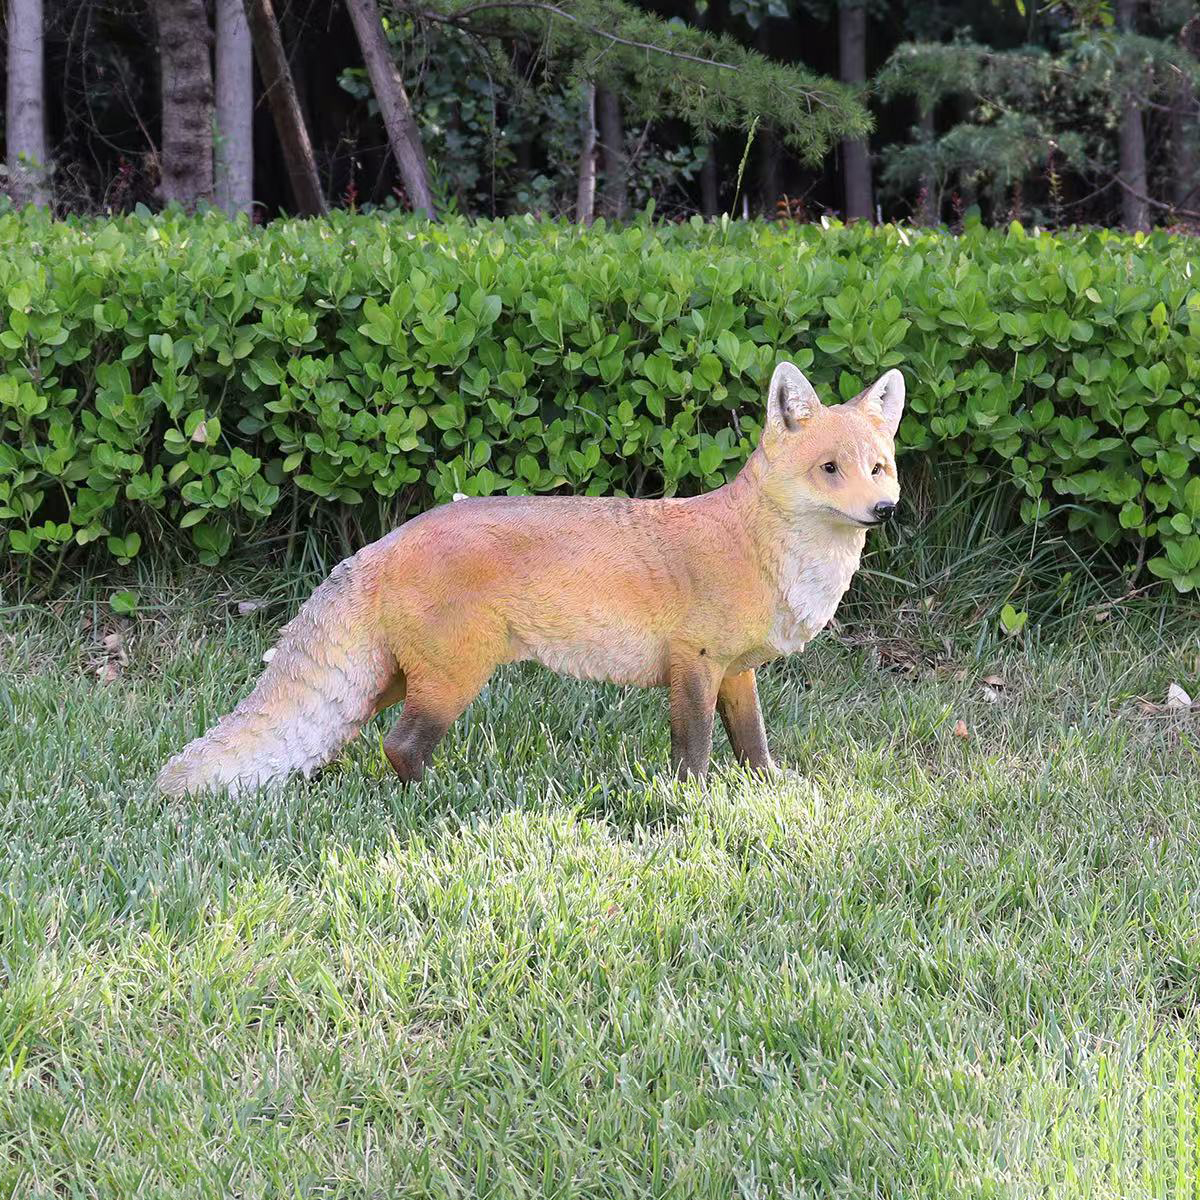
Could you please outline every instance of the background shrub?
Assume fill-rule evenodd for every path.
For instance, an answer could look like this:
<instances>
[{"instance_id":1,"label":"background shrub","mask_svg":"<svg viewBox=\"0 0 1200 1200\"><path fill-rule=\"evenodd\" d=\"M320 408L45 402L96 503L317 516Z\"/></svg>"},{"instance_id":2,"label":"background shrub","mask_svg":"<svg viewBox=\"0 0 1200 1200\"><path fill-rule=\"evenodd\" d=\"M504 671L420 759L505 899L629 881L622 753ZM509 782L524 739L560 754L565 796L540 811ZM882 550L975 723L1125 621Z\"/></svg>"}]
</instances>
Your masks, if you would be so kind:
<instances>
[{"instance_id":1,"label":"background shrub","mask_svg":"<svg viewBox=\"0 0 1200 1200\"><path fill-rule=\"evenodd\" d=\"M115 220L56 223L33 212L0 214L0 544L13 553L52 561L74 546L95 544L122 563L171 535L210 564L273 515L294 528L356 512L361 531L377 530L456 492L674 493L714 488L735 473L758 438L765 382L779 357L792 357L831 398L848 398L888 366L904 367L911 401L899 435L904 449L960 462L982 481L1003 472L1019 492L1026 522L1065 504L1069 529L1097 544L1127 543L1181 591L1200 587L1200 293L1193 282L1194 239L1099 232L1051 236L969 227L962 237L908 229L715 224L579 228L527 219L442 225L347 215L254 228L216 216L136 215Z\"/></svg>"}]
</instances>

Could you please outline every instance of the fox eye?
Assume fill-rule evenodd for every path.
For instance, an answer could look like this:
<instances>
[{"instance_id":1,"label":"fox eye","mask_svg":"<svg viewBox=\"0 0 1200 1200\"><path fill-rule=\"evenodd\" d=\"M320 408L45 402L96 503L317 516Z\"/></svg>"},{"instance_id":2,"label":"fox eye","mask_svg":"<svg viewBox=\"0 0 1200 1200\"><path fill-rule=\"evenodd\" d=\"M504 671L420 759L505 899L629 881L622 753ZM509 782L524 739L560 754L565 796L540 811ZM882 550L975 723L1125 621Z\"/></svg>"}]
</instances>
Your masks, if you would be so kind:
<instances>
[{"instance_id":1,"label":"fox eye","mask_svg":"<svg viewBox=\"0 0 1200 1200\"><path fill-rule=\"evenodd\" d=\"M877 476L883 469L883 463L876 463L872 468L871 472L872 476Z\"/></svg>"},{"instance_id":2,"label":"fox eye","mask_svg":"<svg viewBox=\"0 0 1200 1200\"><path fill-rule=\"evenodd\" d=\"M835 474L838 468L836 462L829 461L822 464L822 469L828 474Z\"/></svg>"}]
</instances>

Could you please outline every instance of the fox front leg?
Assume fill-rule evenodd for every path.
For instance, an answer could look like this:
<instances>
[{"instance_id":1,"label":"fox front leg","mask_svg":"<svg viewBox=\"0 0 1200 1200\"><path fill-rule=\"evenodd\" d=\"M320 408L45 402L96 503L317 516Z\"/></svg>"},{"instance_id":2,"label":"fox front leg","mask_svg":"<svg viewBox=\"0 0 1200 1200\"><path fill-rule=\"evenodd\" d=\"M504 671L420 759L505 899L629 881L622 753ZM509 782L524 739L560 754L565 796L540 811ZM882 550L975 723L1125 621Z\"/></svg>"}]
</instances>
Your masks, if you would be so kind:
<instances>
[{"instance_id":1,"label":"fox front leg","mask_svg":"<svg viewBox=\"0 0 1200 1200\"><path fill-rule=\"evenodd\" d=\"M703 777L707 772L711 755L714 717L721 672L714 666L702 650L680 650L672 655L669 679L669 698L672 766L678 778Z\"/></svg>"},{"instance_id":2,"label":"fox front leg","mask_svg":"<svg viewBox=\"0 0 1200 1200\"><path fill-rule=\"evenodd\" d=\"M724 677L719 687L716 704L732 748L739 762L750 769L770 773L776 769L770 754L753 669Z\"/></svg>"}]
</instances>

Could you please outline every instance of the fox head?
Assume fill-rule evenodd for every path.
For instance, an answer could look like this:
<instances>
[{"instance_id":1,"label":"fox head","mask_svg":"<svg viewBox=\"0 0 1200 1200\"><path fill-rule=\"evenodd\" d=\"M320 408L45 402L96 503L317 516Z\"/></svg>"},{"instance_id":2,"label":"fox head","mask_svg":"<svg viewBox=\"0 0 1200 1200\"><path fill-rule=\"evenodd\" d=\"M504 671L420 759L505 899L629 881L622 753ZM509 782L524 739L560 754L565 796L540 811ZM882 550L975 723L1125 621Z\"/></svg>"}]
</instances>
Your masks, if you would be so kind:
<instances>
[{"instance_id":1,"label":"fox head","mask_svg":"<svg viewBox=\"0 0 1200 1200\"><path fill-rule=\"evenodd\" d=\"M895 464L894 439L904 406L905 386L901 372L892 368L854 399L839 405L824 407L805 375L790 361L776 367L769 387L766 420L760 445L767 463L762 488L783 511L825 519L837 526L865 528L883 523L892 517L900 494Z\"/></svg>"}]
</instances>

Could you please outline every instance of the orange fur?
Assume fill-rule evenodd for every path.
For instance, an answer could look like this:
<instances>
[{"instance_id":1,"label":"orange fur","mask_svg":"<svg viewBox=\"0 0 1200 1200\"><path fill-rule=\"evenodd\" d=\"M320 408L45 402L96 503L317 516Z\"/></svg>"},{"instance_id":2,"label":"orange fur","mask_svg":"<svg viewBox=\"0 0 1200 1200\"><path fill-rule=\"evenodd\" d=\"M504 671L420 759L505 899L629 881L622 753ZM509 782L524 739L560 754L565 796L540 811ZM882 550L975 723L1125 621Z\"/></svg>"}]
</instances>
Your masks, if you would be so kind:
<instances>
[{"instance_id":1,"label":"orange fur","mask_svg":"<svg viewBox=\"0 0 1200 1200\"><path fill-rule=\"evenodd\" d=\"M403 697L403 713L384 745L401 779L418 779L436 743L500 664L528 659L582 678L670 688L673 761L678 772L703 774L709 761L713 715L719 709L738 757L755 768L771 769L754 683L753 668L805 645L830 620L860 560L867 529L898 497L893 440L903 402L903 378L892 370L850 403L824 408L798 368L784 362L772 378L762 441L737 478L714 492L688 499L505 497L465 500L424 513L339 565L283 632L275 656L252 693L229 715L164 766L159 786L174 794L209 785L240 787L274 782L292 771L310 772L326 760L375 712Z\"/></svg>"}]
</instances>

